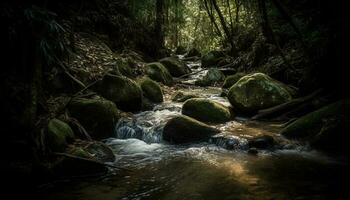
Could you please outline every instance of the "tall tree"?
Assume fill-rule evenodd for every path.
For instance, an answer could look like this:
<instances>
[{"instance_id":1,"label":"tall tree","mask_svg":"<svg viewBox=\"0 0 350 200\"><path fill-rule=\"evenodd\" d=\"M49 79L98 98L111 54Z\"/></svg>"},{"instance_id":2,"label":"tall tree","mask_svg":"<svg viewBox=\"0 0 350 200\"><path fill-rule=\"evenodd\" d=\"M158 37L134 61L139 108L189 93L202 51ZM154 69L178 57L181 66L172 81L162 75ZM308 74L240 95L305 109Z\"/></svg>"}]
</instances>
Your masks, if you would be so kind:
<instances>
[{"instance_id":1,"label":"tall tree","mask_svg":"<svg viewBox=\"0 0 350 200\"><path fill-rule=\"evenodd\" d=\"M164 10L165 12L164 5L164 0L157 0L156 3L156 17L155 30L156 38L158 43L158 47L161 48L165 47L164 46Z\"/></svg>"}]
</instances>

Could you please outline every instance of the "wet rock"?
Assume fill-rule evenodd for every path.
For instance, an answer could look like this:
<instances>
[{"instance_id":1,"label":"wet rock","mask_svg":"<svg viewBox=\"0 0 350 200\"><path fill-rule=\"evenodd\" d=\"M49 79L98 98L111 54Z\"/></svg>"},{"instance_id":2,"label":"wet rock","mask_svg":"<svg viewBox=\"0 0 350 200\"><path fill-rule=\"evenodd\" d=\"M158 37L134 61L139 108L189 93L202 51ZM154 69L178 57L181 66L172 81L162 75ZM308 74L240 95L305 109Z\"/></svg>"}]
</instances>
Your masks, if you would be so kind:
<instances>
[{"instance_id":1,"label":"wet rock","mask_svg":"<svg viewBox=\"0 0 350 200\"><path fill-rule=\"evenodd\" d=\"M196 81L195 84L199 86L210 86L214 85L219 82L223 81L225 79L225 75L219 70L214 68L212 68L208 70L208 71L202 79Z\"/></svg>"},{"instance_id":2,"label":"wet rock","mask_svg":"<svg viewBox=\"0 0 350 200\"><path fill-rule=\"evenodd\" d=\"M231 115L229 109L223 105L217 102L208 99L202 98L193 98L186 101L185 102L182 108L182 114L189 116L203 122L205 122L220 123L229 121L231 119Z\"/></svg>"},{"instance_id":3,"label":"wet rock","mask_svg":"<svg viewBox=\"0 0 350 200\"><path fill-rule=\"evenodd\" d=\"M161 59L159 62L163 64L163 65L169 72L173 77L179 77L183 75L191 73L191 69L183 62L174 57L168 57Z\"/></svg>"},{"instance_id":4,"label":"wet rock","mask_svg":"<svg viewBox=\"0 0 350 200\"><path fill-rule=\"evenodd\" d=\"M231 75L227 77L226 78L222 87L223 88L229 88L235 84L238 80L246 75L247 74L239 72L233 75Z\"/></svg>"},{"instance_id":5,"label":"wet rock","mask_svg":"<svg viewBox=\"0 0 350 200\"><path fill-rule=\"evenodd\" d=\"M47 140L46 141L47 145L52 151L57 152L61 152L67 147L68 143L74 139L74 134L72 130L69 125L62 121L55 118L49 121L47 128L47 132L46 136Z\"/></svg>"},{"instance_id":6,"label":"wet rock","mask_svg":"<svg viewBox=\"0 0 350 200\"><path fill-rule=\"evenodd\" d=\"M122 76L107 75L96 85L95 90L105 98L114 102L118 108L124 111L129 111L133 112L141 110L142 106L142 91L139 85L134 81L126 77Z\"/></svg>"},{"instance_id":7,"label":"wet rock","mask_svg":"<svg viewBox=\"0 0 350 200\"><path fill-rule=\"evenodd\" d=\"M263 136L259 136L255 138L251 139L248 140L248 146L251 148L266 149L270 148L274 146L275 142L272 136L264 135Z\"/></svg>"},{"instance_id":8,"label":"wet rock","mask_svg":"<svg viewBox=\"0 0 350 200\"><path fill-rule=\"evenodd\" d=\"M172 101L177 102L183 102L189 99L194 98L199 98L199 96L194 94L182 92L183 91L180 91L176 93L175 94L172 99Z\"/></svg>"},{"instance_id":9,"label":"wet rock","mask_svg":"<svg viewBox=\"0 0 350 200\"><path fill-rule=\"evenodd\" d=\"M347 98L323 107L300 118L290 124L282 130L281 130L280 134L288 138L295 139L309 139L313 137L319 133L324 125L324 120L330 119L332 118L336 118L342 115L346 116L350 116L350 99Z\"/></svg>"},{"instance_id":10,"label":"wet rock","mask_svg":"<svg viewBox=\"0 0 350 200\"><path fill-rule=\"evenodd\" d=\"M220 132L219 130L209 126L201 122L187 116L181 115L179 115L169 120L166 124L163 130L163 139L169 142L177 144L204 141L208 140L211 136L215 134Z\"/></svg>"},{"instance_id":11,"label":"wet rock","mask_svg":"<svg viewBox=\"0 0 350 200\"><path fill-rule=\"evenodd\" d=\"M83 98L77 98L72 100L72 102L68 105L69 111L72 117L76 118L89 133L93 138L99 139L104 138L111 137L113 133L115 125L120 117L120 113L117 108L115 104L111 101L100 98L89 99Z\"/></svg>"},{"instance_id":12,"label":"wet rock","mask_svg":"<svg viewBox=\"0 0 350 200\"><path fill-rule=\"evenodd\" d=\"M173 79L171 75L167 69L160 63L158 62L153 62L155 63L151 63L147 64L147 68L146 72L149 77L154 80L162 83L166 85L171 86L173 83Z\"/></svg>"},{"instance_id":13,"label":"wet rock","mask_svg":"<svg viewBox=\"0 0 350 200\"><path fill-rule=\"evenodd\" d=\"M140 85L143 92L143 95L153 102L158 103L163 102L163 93L158 83L154 81L147 77L145 77L140 80Z\"/></svg>"},{"instance_id":14,"label":"wet rock","mask_svg":"<svg viewBox=\"0 0 350 200\"><path fill-rule=\"evenodd\" d=\"M287 86L277 81L262 73L254 73L256 74L247 75L243 77L231 87L229 91L228 96L229 101L234 108L242 112L247 113L254 113L259 110L275 106L286 102L291 100L292 98Z\"/></svg>"},{"instance_id":15,"label":"wet rock","mask_svg":"<svg viewBox=\"0 0 350 200\"><path fill-rule=\"evenodd\" d=\"M186 57L194 57L195 56L200 57L201 55L200 51L195 48L191 48L185 56Z\"/></svg>"},{"instance_id":16,"label":"wet rock","mask_svg":"<svg viewBox=\"0 0 350 200\"><path fill-rule=\"evenodd\" d=\"M224 57L225 57L225 53L222 51L211 51L205 55L203 55L201 59L202 67L204 68L213 67L217 67L218 62Z\"/></svg>"}]
</instances>

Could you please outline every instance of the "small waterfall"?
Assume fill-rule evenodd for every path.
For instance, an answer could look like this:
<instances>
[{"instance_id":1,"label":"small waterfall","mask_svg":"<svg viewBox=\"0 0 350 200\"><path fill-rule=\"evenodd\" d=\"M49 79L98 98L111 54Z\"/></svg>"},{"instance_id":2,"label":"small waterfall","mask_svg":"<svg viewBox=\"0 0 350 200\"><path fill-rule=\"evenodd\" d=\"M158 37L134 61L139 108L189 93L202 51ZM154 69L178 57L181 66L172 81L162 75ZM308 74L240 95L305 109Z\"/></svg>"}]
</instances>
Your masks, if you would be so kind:
<instances>
[{"instance_id":1,"label":"small waterfall","mask_svg":"<svg viewBox=\"0 0 350 200\"><path fill-rule=\"evenodd\" d=\"M163 110L157 107L152 111L147 111L137 114L132 118L123 118L119 120L115 127L115 137L118 139L122 139L135 138L143 141L147 143L160 143L162 140L162 133L166 122L172 117L178 114L180 110L175 105L172 107L167 107L163 109ZM169 106L168 104L163 106Z\"/></svg>"}]
</instances>

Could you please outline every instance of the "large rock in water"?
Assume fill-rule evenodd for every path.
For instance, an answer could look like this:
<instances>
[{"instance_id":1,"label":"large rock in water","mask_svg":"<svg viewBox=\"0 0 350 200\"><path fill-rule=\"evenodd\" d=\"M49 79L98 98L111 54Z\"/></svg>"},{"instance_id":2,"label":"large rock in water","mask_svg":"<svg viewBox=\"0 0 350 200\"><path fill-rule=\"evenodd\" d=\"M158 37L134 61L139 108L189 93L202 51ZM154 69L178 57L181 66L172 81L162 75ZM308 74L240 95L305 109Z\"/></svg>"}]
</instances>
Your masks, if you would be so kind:
<instances>
[{"instance_id":1,"label":"large rock in water","mask_svg":"<svg viewBox=\"0 0 350 200\"><path fill-rule=\"evenodd\" d=\"M255 73L253 74L244 76L229 89L228 98L233 107L236 108L242 112L249 113L253 113L259 110L275 106L286 102L291 100L292 98L287 86L277 81L262 73Z\"/></svg>"},{"instance_id":2,"label":"large rock in water","mask_svg":"<svg viewBox=\"0 0 350 200\"><path fill-rule=\"evenodd\" d=\"M181 115L180 115L173 118L167 122L163 130L163 139L172 143L178 144L182 143L186 143L203 141L208 140L211 136L220 132L219 130L211 127L205 124L187 116Z\"/></svg>"},{"instance_id":3,"label":"large rock in water","mask_svg":"<svg viewBox=\"0 0 350 200\"><path fill-rule=\"evenodd\" d=\"M153 62L155 63L150 63L145 67L147 67L146 72L149 77L154 80L162 83L169 86L173 84L173 79L168 70L162 64L158 62Z\"/></svg>"},{"instance_id":4,"label":"large rock in water","mask_svg":"<svg viewBox=\"0 0 350 200\"><path fill-rule=\"evenodd\" d=\"M145 77L140 80L140 84L144 95L146 97L150 100L157 103L163 102L163 93L160 86L159 86L157 82L154 81L147 77Z\"/></svg>"},{"instance_id":5,"label":"large rock in water","mask_svg":"<svg viewBox=\"0 0 350 200\"><path fill-rule=\"evenodd\" d=\"M46 142L48 147L53 151L61 152L65 149L67 145L70 140L73 140L74 136L74 134L72 130L69 125L62 121L54 118L50 120L47 127Z\"/></svg>"},{"instance_id":6,"label":"large rock in water","mask_svg":"<svg viewBox=\"0 0 350 200\"><path fill-rule=\"evenodd\" d=\"M182 114L189 116L203 122L208 122L217 123L226 122L230 120L231 118L231 114L229 109L223 105L217 102L203 98L193 98L188 100L184 103L184 104L182 108Z\"/></svg>"},{"instance_id":7,"label":"large rock in water","mask_svg":"<svg viewBox=\"0 0 350 200\"><path fill-rule=\"evenodd\" d=\"M114 128L116 124L120 117L120 113L117 108L115 104L111 101L100 98L90 99L81 98L77 98L72 100L72 101L68 106L70 112L72 116L78 120L82 125L90 134L94 138L98 139L107 138L113 136Z\"/></svg>"},{"instance_id":8,"label":"large rock in water","mask_svg":"<svg viewBox=\"0 0 350 200\"><path fill-rule=\"evenodd\" d=\"M179 77L186 74L191 73L191 71L189 67L183 62L174 57L168 57L161 59L159 62L163 64L163 65L169 72L173 77Z\"/></svg>"},{"instance_id":9,"label":"large rock in water","mask_svg":"<svg viewBox=\"0 0 350 200\"><path fill-rule=\"evenodd\" d=\"M225 53L222 51L211 51L205 55L203 55L201 59L202 67L204 68L213 67L217 67L217 64L225 57Z\"/></svg>"},{"instance_id":10,"label":"large rock in water","mask_svg":"<svg viewBox=\"0 0 350 200\"><path fill-rule=\"evenodd\" d=\"M229 88L235 84L235 83L239 81L239 79L245 76L247 74L239 72L233 75L231 75L227 77L226 78L223 84L222 88Z\"/></svg>"},{"instance_id":11,"label":"large rock in water","mask_svg":"<svg viewBox=\"0 0 350 200\"><path fill-rule=\"evenodd\" d=\"M223 81L225 79L225 75L219 70L214 68L210 68L202 79L196 81L195 84L201 86L210 86L215 84L216 83Z\"/></svg>"},{"instance_id":12,"label":"large rock in water","mask_svg":"<svg viewBox=\"0 0 350 200\"><path fill-rule=\"evenodd\" d=\"M142 91L138 84L132 80L126 77L122 76L106 75L95 87L98 93L105 98L114 102L118 108L125 111L129 111L133 112L141 110L142 106Z\"/></svg>"}]
</instances>

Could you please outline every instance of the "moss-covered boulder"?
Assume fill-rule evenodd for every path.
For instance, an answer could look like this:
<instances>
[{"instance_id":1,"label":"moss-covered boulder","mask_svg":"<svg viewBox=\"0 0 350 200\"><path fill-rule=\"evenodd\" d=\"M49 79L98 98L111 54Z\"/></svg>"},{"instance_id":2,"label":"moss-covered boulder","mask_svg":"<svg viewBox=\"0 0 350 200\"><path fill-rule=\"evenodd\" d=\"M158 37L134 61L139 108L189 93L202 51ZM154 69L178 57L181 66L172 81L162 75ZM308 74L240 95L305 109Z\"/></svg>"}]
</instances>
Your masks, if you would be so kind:
<instances>
[{"instance_id":1,"label":"moss-covered boulder","mask_svg":"<svg viewBox=\"0 0 350 200\"><path fill-rule=\"evenodd\" d=\"M81 98L77 98L72 100L68 106L71 116L77 119L93 138L99 139L106 138L113 136L114 128L116 124L120 117L120 113L117 108L115 104L111 101L100 98L91 99Z\"/></svg>"},{"instance_id":2,"label":"moss-covered boulder","mask_svg":"<svg viewBox=\"0 0 350 200\"><path fill-rule=\"evenodd\" d=\"M64 122L55 118L50 120L47 127L46 142L48 147L53 151L62 152L66 147L68 143L74 139L74 134L70 126Z\"/></svg>"},{"instance_id":3,"label":"moss-covered boulder","mask_svg":"<svg viewBox=\"0 0 350 200\"><path fill-rule=\"evenodd\" d=\"M323 127L328 127L324 124L329 120L327 119L335 118L342 115L346 116L350 116L350 100L349 98L341 100L319 109L304 116L298 119L283 129L280 133L284 136L288 138L297 139L311 139L320 132Z\"/></svg>"},{"instance_id":4,"label":"moss-covered boulder","mask_svg":"<svg viewBox=\"0 0 350 200\"><path fill-rule=\"evenodd\" d=\"M144 96L150 100L156 103L164 102L163 101L163 93L161 88L158 83L154 81L147 77L145 77L140 80L140 85L142 89L143 93Z\"/></svg>"},{"instance_id":5,"label":"moss-covered boulder","mask_svg":"<svg viewBox=\"0 0 350 200\"><path fill-rule=\"evenodd\" d=\"M203 69L204 68L213 67L217 67L218 62L220 62L221 61L224 56L225 58L225 53L222 51L211 51L206 54L202 56L201 61Z\"/></svg>"},{"instance_id":6,"label":"moss-covered boulder","mask_svg":"<svg viewBox=\"0 0 350 200\"><path fill-rule=\"evenodd\" d=\"M247 74L239 72L233 75L231 75L227 77L226 78L223 84L222 88L229 88L235 84L237 81L238 83L238 80L246 75Z\"/></svg>"},{"instance_id":7,"label":"moss-covered boulder","mask_svg":"<svg viewBox=\"0 0 350 200\"><path fill-rule=\"evenodd\" d=\"M102 80L97 84L95 88L98 93L105 98L114 102L118 108L124 111L129 111L133 112L141 110L142 106L142 91L140 86L134 81L126 77L122 76L116 76L108 74L104 76Z\"/></svg>"},{"instance_id":8,"label":"moss-covered boulder","mask_svg":"<svg viewBox=\"0 0 350 200\"><path fill-rule=\"evenodd\" d=\"M171 75L167 69L162 64L158 62L153 62L155 63L151 63L147 64L146 68L146 72L149 77L154 80L162 83L169 86L173 84L173 79Z\"/></svg>"},{"instance_id":9,"label":"moss-covered boulder","mask_svg":"<svg viewBox=\"0 0 350 200\"><path fill-rule=\"evenodd\" d=\"M277 81L262 73L256 73L244 76L229 89L228 98L232 106L242 112L249 113L254 113L259 110L275 106L286 102L291 100L292 98L287 86Z\"/></svg>"},{"instance_id":10,"label":"moss-covered boulder","mask_svg":"<svg viewBox=\"0 0 350 200\"><path fill-rule=\"evenodd\" d=\"M211 136L220 132L219 130L209 126L205 124L190 117L182 115L179 115L169 120L166 124L163 130L163 139L167 141L175 144L195 142L204 141L208 140Z\"/></svg>"},{"instance_id":11,"label":"moss-covered boulder","mask_svg":"<svg viewBox=\"0 0 350 200\"><path fill-rule=\"evenodd\" d=\"M225 79L225 75L219 70L215 68L210 68L202 79L196 81L195 84L201 86L210 86L215 84L216 83L223 81Z\"/></svg>"},{"instance_id":12,"label":"moss-covered boulder","mask_svg":"<svg viewBox=\"0 0 350 200\"><path fill-rule=\"evenodd\" d=\"M163 65L169 72L173 77L179 77L186 74L191 73L191 71L189 67L183 62L174 57L168 57L161 59L159 62L163 64Z\"/></svg>"},{"instance_id":13,"label":"moss-covered boulder","mask_svg":"<svg viewBox=\"0 0 350 200\"><path fill-rule=\"evenodd\" d=\"M104 143L96 141L89 141L79 140L79 141L75 143L76 144L70 146L70 148L66 150L67 153L74 156L90 159L101 162L112 162L115 160L115 156L112 149Z\"/></svg>"},{"instance_id":14,"label":"moss-covered boulder","mask_svg":"<svg viewBox=\"0 0 350 200\"><path fill-rule=\"evenodd\" d=\"M186 101L185 102L182 108L182 114L189 116L203 122L208 122L217 123L226 122L230 120L231 118L231 114L229 109L223 105L217 102L208 99L202 98L193 98Z\"/></svg>"},{"instance_id":15,"label":"moss-covered boulder","mask_svg":"<svg viewBox=\"0 0 350 200\"><path fill-rule=\"evenodd\" d=\"M186 57L192 57L196 56L200 57L201 55L200 51L199 50L195 48L191 48L185 56Z\"/></svg>"},{"instance_id":16,"label":"moss-covered boulder","mask_svg":"<svg viewBox=\"0 0 350 200\"><path fill-rule=\"evenodd\" d=\"M183 102L189 99L194 98L199 98L199 96L191 93L179 91L175 93L172 98L172 101L177 102Z\"/></svg>"}]
</instances>

